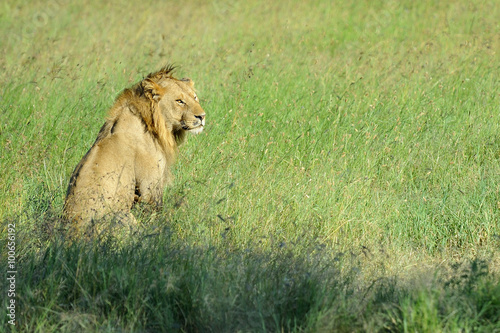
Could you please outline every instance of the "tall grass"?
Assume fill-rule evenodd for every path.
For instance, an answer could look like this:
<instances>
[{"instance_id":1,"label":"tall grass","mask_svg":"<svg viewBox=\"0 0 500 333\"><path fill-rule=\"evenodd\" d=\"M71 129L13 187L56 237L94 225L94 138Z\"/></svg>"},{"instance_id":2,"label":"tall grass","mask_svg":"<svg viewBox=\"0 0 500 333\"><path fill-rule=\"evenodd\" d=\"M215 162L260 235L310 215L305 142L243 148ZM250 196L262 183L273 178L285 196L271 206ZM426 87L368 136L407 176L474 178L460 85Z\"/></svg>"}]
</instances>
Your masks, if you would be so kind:
<instances>
[{"instance_id":1,"label":"tall grass","mask_svg":"<svg viewBox=\"0 0 500 333\"><path fill-rule=\"evenodd\" d=\"M56 1L5 2L0 5L0 156L0 215L4 232L9 221L17 224L17 254L20 267L18 331L27 331L315 331L499 331L498 277L500 221L500 154L499 9L494 1L457 2L453 1L351 1L335 3L328 1L235 2L133 3L89 1L84 4ZM56 227L70 173L94 140L106 114L119 92L169 61L178 65L177 76L193 78L207 116L206 132L187 141L174 168L175 184L164 192L164 209L157 214L134 210L142 228L132 239L103 239L91 244L66 244Z\"/></svg>"},{"instance_id":2,"label":"tall grass","mask_svg":"<svg viewBox=\"0 0 500 333\"><path fill-rule=\"evenodd\" d=\"M102 331L106 332L125 331L141 332L204 331L224 332L297 331L317 332L336 331L421 331L425 332L471 330L497 331L500 305L498 299L499 287L497 279L489 275L487 262L477 260L467 264L455 265L450 273L443 271L425 278L419 275L410 280L382 275L367 284L362 281L362 272L365 261L361 255L326 252L324 244L315 244L309 256L297 255L292 249L280 244L264 252L223 250L212 247L197 247L173 240L170 230L162 230L154 234L140 234L125 245L106 237L92 244L74 243L70 246L55 240L24 261L19 300L19 323L14 331Z\"/></svg>"}]
</instances>

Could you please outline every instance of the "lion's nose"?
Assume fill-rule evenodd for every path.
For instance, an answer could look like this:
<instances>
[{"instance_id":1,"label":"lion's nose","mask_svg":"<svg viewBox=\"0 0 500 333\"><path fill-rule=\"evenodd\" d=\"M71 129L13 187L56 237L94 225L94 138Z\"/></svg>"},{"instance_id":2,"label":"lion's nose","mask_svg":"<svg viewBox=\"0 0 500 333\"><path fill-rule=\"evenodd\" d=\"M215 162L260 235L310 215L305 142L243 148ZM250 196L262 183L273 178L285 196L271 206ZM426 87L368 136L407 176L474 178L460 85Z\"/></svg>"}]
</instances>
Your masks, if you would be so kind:
<instances>
[{"instance_id":1,"label":"lion's nose","mask_svg":"<svg viewBox=\"0 0 500 333\"><path fill-rule=\"evenodd\" d=\"M200 119L198 120L203 121L205 118L205 114L200 114L202 115L195 115L195 118Z\"/></svg>"}]
</instances>

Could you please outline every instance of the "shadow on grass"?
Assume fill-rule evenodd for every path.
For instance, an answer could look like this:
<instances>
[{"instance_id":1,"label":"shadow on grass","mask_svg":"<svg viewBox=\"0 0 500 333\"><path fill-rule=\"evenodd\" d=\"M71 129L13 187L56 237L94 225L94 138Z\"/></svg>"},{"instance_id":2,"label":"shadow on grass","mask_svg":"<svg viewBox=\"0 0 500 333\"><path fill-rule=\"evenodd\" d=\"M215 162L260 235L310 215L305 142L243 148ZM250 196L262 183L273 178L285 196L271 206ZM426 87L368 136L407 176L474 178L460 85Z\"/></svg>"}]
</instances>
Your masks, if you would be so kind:
<instances>
[{"instance_id":1,"label":"shadow on grass","mask_svg":"<svg viewBox=\"0 0 500 333\"><path fill-rule=\"evenodd\" d=\"M259 247L236 250L230 246L208 247L192 246L174 237L167 227L138 231L134 236L120 239L109 236L89 242L68 242L51 229L43 227L58 220L48 207L41 218L27 217L35 227L18 230L16 297L16 327L8 325L6 316L2 316L2 326L15 331L44 332L95 332L317 332L496 331L500 330L500 285L497 277L489 272L487 262L479 260L457 264L444 271L436 271L434 276L416 276L410 280L382 275L365 278L362 256L329 253L322 244L313 242L299 250L279 244L269 250L263 250ZM1 306L6 307L8 299L4 299Z\"/></svg>"}]
</instances>

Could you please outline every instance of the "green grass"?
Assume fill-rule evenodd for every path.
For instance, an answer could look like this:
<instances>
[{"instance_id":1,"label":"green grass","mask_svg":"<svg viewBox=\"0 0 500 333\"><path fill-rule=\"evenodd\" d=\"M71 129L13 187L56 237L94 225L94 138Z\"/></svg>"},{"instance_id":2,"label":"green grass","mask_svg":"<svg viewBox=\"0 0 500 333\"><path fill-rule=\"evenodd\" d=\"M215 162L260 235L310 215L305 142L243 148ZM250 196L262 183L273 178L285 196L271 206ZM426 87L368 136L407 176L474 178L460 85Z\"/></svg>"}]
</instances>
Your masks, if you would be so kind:
<instances>
[{"instance_id":1,"label":"green grass","mask_svg":"<svg viewBox=\"0 0 500 333\"><path fill-rule=\"evenodd\" d=\"M64 0L21 2L8 1L0 4L0 188L2 245L7 236L7 223L17 223L17 331L128 331L301 332L354 331L439 332L500 331L499 249L500 245L500 57L500 9L495 1L417 1L278 1L152 3L90 2L85 5ZM165 191L163 211L155 215L136 209L142 229L131 239L104 238L91 243L67 244L55 228L71 172L94 140L108 110L119 92L167 63L178 64L177 76L193 78L207 116L207 129L181 147L173 186ZM1 250L1 263L6 262L7 250Z\"/></svg>"}]
</instances>

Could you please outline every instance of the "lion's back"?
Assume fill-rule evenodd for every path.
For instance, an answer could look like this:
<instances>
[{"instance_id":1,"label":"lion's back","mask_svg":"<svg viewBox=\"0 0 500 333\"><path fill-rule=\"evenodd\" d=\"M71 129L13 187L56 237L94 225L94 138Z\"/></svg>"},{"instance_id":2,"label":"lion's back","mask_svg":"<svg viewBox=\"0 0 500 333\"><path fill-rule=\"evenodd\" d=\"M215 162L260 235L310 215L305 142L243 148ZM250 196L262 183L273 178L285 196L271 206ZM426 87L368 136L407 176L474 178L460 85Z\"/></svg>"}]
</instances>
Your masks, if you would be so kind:
<instances>
[{"instance_id":1,"label":"lion's back","mask_svg":"<svg viewBox=\"0 0 500 333\"><path fill-rule=\"evenodd\" d=\"M121 144L117 137L108 136L96 141L92 147L82 159L75 169L71 177L64 206L64 217L69 220L76 220L85 222L93 218L100 218L108 212L114 212L125 211L131 208L134 198L134 177L132 167L120 152L120 148Z\"/></svg>"}]
</instances>

